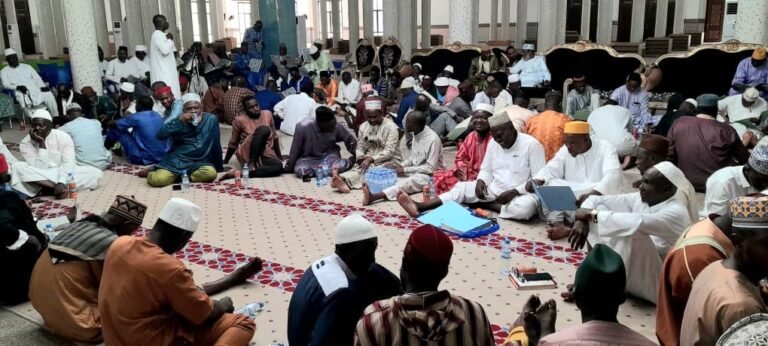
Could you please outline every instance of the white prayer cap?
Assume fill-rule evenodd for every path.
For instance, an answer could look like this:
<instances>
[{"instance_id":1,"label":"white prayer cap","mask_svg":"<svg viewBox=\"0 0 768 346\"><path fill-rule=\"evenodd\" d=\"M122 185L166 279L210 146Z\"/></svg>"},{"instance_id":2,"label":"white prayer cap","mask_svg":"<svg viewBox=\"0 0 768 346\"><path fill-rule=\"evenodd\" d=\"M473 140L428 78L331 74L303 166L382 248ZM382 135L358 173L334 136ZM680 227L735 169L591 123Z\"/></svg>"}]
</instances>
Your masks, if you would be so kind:
<instances>
[{"instance_id":1,"label":"white prayer cap","mask_svg":"<svg viewBox=\"0 0 768 346\"><path fill-rule=\"evenodd\" d=\"M32 119L39 118L44 119L50 121L52 121L52 117L50 113L47 110L43 109L37 109L31 114L30 118Z\"/></svg>"},{"instance_id":2,"label":"white prayer cap","mask_svg":"<svg viewBox=\"0 0 768 346\"><path fill-rule=\"evenodd\" d=\"M692 104L695 107L697 107L697 102L696 100L692 98L689 98L684 101L684 102Z\"/></svg>"},{"instance_id":3,"label":"white prayer cap","mask_svg":"<svg viewBox=\"0 0 768 346\"><path fill-rule=\"evenodd\" d=\"M516 74L510 74L508 77L508 83L515 83L520 82L520 75L515 73Z\"/></svg>"},{"instance_id":4,"label":"white prayer cap","mask_svg":"<svg viewBox=\"0 0 768 346\"><path fill-rule=\"evenodd\" d=\"M198 93L193 93L189 92L191 93L184 94L181 99L182 99L182 103L185 104L189 102L201 102L201 98Z\"/></svg>"},{"instance_id":5,"label":"white prayer cap","mask_svg":"<svg viewBox=\"0 0 768 346\"><path fill-rule=\"evenodd\" d=\"M420 63L417 63L413 64L413 67L418 67L420 70L423 69L422 65Z\"/></svg>"},{"instance_id":6,"label":"white prayer cap","mask_svg":"<svg viewBox=\"0 0 768 346\"><path fill-rule=\"evenodd\" d=\"M344 244L375 238L377 237L375 226L359 214L351 214L340 221L336 228L335 237L335 244L338 245Z\"/></svg>"},{"instance_id":7,"label":"white prayer cap","mask_svg":"<svg viewBox=\"0 0 768 346\"><path fill-rule=\"evenodd\" d=\"M10 55L15 55L18 53L12 48L7 48L6 50L5 48L4 54L6 57Z\"/></svg>"},{"instance_id":8,"label":"white prayer cap","mask_svg":"<svg viewBox=\"0 0 768 346\"><path fill-rule=\"evenodd\" d=\"M742 96L745 101L748 102L752 102L756 101L759 96L759 92L756 88L752 87L748 87L744 92Z\"/></svg>"},{"instance_id":9,"label":"white prayer cap","mask_svg":"<svg viewBox=\"0 0 768 346\"><path fill-rule=\"evenodd\" d=\"M454 73L454 69L452 65L446 65L444 69L442 70L444 71L451 72L449 73Z\"/></svg>"},{"instance_id":10,"label":"white prayer cap","mask_svg":"<svg viewBox=\"0 0 768 346\"><path fill-rule=\"evenodd\" d=\"M450 85L450 81L449 78L445 77L439 77L435 80L434 85L438 87L443 87L448 86Z\"/></svg>"},{"instance_id":11,"label":"white prayer cap","mask_svg":"<svg viewBox=\"0 0 768 346\"><path fill-rule=\"evenodd\" d=\"M692 185L681 170L669 161L663 161L652 167L656 169L674 185L677 187L677 191L674 197L686 206L691 222L698 221L698 210L695 191Z\"/></svg>"},{"instance_id":12,"label":"white prayer cap","mask_svg":"<svg viewBox=\"0 0 768 346\"><path fill-rule=\"evenodd\" d=\"M400 86L399 89L403 89L412 88L415 86L415 79L412 77L407 77L402 81Z\"/></svg>"},{"instance_id":13,"label":"white prayer cap","mask_svg":"<svg viewBox=\"0 0 768 346\"><path fill-rule=\"evenodd\" d=\"M485 111L486 112L492 114L494 113L494 106L489 104L483 103L479 103L475 108L475 110Z\"/></svg>"},{"instance_id":14,"label":"white prayer cap","mask_svg":"<svg viewBox=\"0 0 768 346\"><path fill-rule=\"evenodd\" d=\"M381 100L377 99L369 99L364 101L365 110L381 110L382 106L382 104Z\"/></svg>"},{"instance_id":15,"label":"white prayer cap","mask_svg":"<svg viewBox=\"0 0 768 346\"><path fill-rule=\"evenodd\" d=\"M523 50L528 50L535 51L535 45L531 43L525 43L527 44L523 44L522 47Z\"/></svg>"},{"instance_id":16,"label":"white prayer cap","mask_svg":"<svg viewBox=\"0 0 768 346\"><path fill-rule=\"evenodd\" d=\"M146 52L147 48L145 45L136 45L135 47L135 51L138 52Z\"/></svg>"},{"instance_id":17,"label":"white prayer cap","mask_svg":"<svg viewBox=\"0 0 768 346\"><path fill-rule=\"evenodd\" d=\"M490 129L507 123L511 123L511 118L510 120L509 116L506 111L503 110L499 112L488 118L489 125Z\"/></svg>"},{"instance_id":18,"label":"white prayer cap","mask_svg":"<svg viewBox=\"0 0 768 346\"><path fill-rule=\"evenodd\" d=\"M180 198L171 198L165 205L159 214L158 219L162 220L170 225L189 232L195 232L200 222L201 214L202 212L199 206L188 200Z\"/></svg>"},{"instance_id":19,"label":"white prayer cap","mask_svg":"<svg viewBox=\"0 0 768 346\"><path fill-rule=\"evenodd\" d=\"M313 45L309 47L309 52L312 56L313 55L317 53L319 49L318 50L317 46Z\"/></svg>"},{"instance_id":20,"label":"white prayer cap","mask_svg":"<svg viewBox=\"0 0 768 346\"><path fill-rule=\"evenodd\" d=\"M127 82L123 82L120 86L120 90L124 92L131 93L135 92L135 88L134 84Z\"/></svg>"}]
</instances>

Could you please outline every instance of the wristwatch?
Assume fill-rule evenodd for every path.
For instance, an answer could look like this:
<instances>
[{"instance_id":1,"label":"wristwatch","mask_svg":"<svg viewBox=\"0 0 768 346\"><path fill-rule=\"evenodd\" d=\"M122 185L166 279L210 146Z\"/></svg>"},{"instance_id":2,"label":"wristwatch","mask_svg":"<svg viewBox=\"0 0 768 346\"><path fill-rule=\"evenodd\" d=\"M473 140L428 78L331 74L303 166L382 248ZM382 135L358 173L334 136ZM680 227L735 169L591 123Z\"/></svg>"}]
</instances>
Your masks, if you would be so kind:
<instances>
[{"instance_id":1,"label":"wristwatch","mask_svg":"<svg viewBox=\"0 0 768 346\"><path fill-rule=\"evenodd\" d=\"M590 213L591 217L593 222L596 223L598 222L598 212L600 212L596 209L593 209Z\"/></svg>"}]
</instances>

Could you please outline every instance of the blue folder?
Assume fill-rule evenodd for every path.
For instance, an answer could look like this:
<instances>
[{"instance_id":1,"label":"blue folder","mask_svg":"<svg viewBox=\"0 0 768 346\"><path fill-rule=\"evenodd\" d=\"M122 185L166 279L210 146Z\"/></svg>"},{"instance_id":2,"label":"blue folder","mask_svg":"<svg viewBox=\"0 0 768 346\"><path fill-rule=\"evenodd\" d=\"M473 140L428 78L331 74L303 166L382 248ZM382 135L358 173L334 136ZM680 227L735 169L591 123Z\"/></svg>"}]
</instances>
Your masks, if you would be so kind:
<instances>
[{"instance_id":1,"label":"blue folder","mask_svg":"<svg viewBox=\"0 0 768 346\"><path fill-rule=\"evenodd\" d=\"M451 201L447 201L441 206L419 217L418 220L423 223L432 225L450 232L460 235L480 229L486 228L493 223L491 220L475 216L467 209L455 202Z\"/></svg>"},{"instance_id":2,"label":"blue folder","mask_svg":"<svg viewBox=\"0 0 768 346\"><path fill-rule=\"evenodd\" d=\"M571 188L567 186L538 186L533 183L534 190L536 194L541 202L544 209L552 211L576 211L577 209L575 194Z\"/></svg>"}]
</instances>

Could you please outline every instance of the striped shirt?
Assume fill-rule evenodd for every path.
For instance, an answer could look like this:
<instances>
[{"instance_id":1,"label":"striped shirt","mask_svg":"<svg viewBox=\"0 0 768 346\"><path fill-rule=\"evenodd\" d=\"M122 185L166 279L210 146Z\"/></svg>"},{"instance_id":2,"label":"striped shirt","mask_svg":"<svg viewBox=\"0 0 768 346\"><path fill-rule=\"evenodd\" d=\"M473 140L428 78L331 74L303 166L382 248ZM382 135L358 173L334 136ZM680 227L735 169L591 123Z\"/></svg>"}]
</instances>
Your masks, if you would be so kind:
<instances>
[{"instance_id":1,"label":"striped shirt","mask_svg":"<svg viewBox=\"0 0 768 346\"><path fill-rule=\"evenodd\" d=\"M423 294L407 294L375 302L366 308L357 325L355 336L355 345L443 345L447 346L460 345L494 345L495 343L488 319L482 307L478 304L461 297L453 295L446 291ZM429 305L425 305L427 301L435 301Z\"/></svg>"}]
</instances>

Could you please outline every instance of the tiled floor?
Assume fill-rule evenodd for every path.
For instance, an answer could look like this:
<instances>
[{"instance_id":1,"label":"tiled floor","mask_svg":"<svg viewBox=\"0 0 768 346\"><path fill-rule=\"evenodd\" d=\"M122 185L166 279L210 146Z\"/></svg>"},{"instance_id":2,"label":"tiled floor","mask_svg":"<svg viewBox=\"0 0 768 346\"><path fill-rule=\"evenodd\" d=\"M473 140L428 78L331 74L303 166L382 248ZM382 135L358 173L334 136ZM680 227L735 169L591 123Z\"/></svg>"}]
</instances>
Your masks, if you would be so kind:
<instances>
[{"instance_id":1,"label":"tiled floor","mask_svg":"<svg viewBox=\"0 0 768 346\"><path fill-rule=\"evenodd\" d=\"M175 195L190 199L204 208L204 218L191 243L177 256L185 261L194 272L198 284L219 278L252 256L260 256L269 262L267 268L248 283L223 293L232 298L237 307L256 301L266 301L266 310L256 318L257 330L252 344L261 345L287 341L286 332L287 308L291 293L304 270L314 259L333 253L333 228L342 217L351 213L361 213L378 226L379 236L378 261L395 273L399 271L402 249L408 237L408 230L418 225L418 221L409 217L393 202L378 203L368 207L360 207L361 195L359 191L344 195L333 192L327 187L317 188L314 183L304 183L292 176L267 179L252 179L249 188L237 188L227 182L221 184L197 185L188 193L174 192L170 188L154 189L134 175L137 167L117 163L105 173L99 190L80 193L80 205L87 211L97 213L105 211L116 194L131 194L149 206L143 226L150 229L165 201ZM557 328L561 328L580 323L580 316L576 306L561 301L559 294L573 279L573 274L584 253L568 250L565 241L554 243L546 239L542 222L500 221L501 230L495 234L472 240L454 239L456 246L449 274L441 287L482 303L501 339L505 334L504 329L515 320L526 298L531 294L538 294L544 299L556 299L558 306ZM534 265L552 274L562 286L557 289L528 292L516 290L507 279L499 274L499 245L504 236L513 240L513 264ZM648 304L630 299L620 310L620 321L653 339L655 320L654 308ZM59 202L48 202L35 208L39 216L61 214L71 202L66 200ZM34 321L41 320L28 303L10 309ZM5 143L18 143L25 133L5 129L0 135ZM284 136L281 140L283 152L289 151L290 139ZM229 139L229 128L222 127L222 143ZM446 151L446 162L452 162L454 150ZM637 173L627 173L629 182Z\"/></svg>"}]
</instances>

